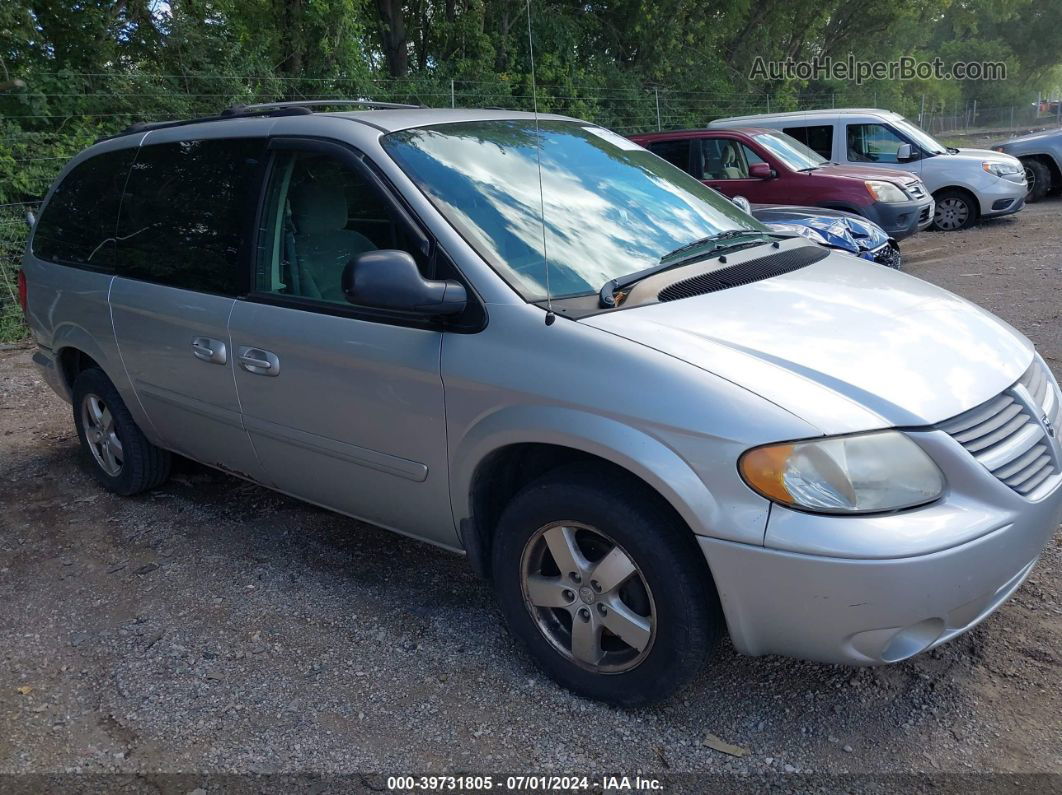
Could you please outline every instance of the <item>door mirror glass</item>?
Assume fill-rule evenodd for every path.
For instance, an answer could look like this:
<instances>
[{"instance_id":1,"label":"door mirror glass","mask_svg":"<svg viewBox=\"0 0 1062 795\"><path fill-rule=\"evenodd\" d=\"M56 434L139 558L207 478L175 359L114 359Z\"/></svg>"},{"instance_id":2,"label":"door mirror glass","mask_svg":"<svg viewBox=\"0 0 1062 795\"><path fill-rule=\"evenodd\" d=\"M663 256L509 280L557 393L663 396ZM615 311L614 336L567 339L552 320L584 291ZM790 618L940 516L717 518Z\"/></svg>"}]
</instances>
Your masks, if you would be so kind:
<instances>
[{"instance_id":1,"label":"door mirror glass","mask_svg":"<svg viewBox=\"0 0 1062 795\"><path fill-rule=\"evenodd\" d=\"M347 300L353 304L366 307L411 313L431 317L457 314L465 310L467 295L464 286L455 280L428 280L422 276L412 256L403 250L382 249L362 253L349 262L343 272L342 287Z\"/></svg>"},{"instance_id":2,"label":"door mirror glass","mask_svg":"<svg viewBox=\"0 0 1062 795\"><path fill-rule=\"evenodd\" d=\"M766 163L758 163L750 165L748 169L749 177L760 179L769 179L775 176L773 169Z\"/></svg>"},{"instance_id":3,"label":"door mirror glass","mask_svg":"<svg viewBox=\"0 0 1062 795\"><path fill-rule=\"evenodd\" d=\"M913 155L913 150L912 145L908 143L905 143L900 145L897 149L896 157L898 162L904 162L912 159Z\"/></svg>"},{"instance_id":4,"label":"door mirror glass","mask_svg":"<svg viewBox=\"0 0 1062 795\"><path fill-rule=\"evenodd\" d=\"M752 211L751 204L747 198L739 195L734 197L732 201L735 205L745 212L751 215Z\"/></svg>"}]
</instances>

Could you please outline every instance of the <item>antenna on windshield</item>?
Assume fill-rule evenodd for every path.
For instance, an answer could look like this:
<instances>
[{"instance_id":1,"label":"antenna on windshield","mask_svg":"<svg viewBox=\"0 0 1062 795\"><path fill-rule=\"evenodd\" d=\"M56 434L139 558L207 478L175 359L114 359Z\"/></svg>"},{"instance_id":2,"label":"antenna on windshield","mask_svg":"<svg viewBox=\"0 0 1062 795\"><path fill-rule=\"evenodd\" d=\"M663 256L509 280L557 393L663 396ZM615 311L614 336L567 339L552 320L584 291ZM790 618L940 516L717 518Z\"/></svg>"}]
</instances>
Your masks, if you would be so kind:
<instances>
[{"instance_id":1,"label":"antenna on windshield","mask_svg":"<svg viewBox=\"0 0 1062 795\"><path fill-rule=\"evenodd\" d=\"M545 320L546 325L552 325L555 321L555 315L552 309L549 267L546 244L546 230L544 208L544 194L542 172L541 147L541 139L537 106L537 88L534 58L531 13L530 0L526 0L526 11L531 74L533 109L536 135L536 152L540 205L540 222L542 233L542 251L545 279L547 312Z\"/></svg>"}]
</instances>

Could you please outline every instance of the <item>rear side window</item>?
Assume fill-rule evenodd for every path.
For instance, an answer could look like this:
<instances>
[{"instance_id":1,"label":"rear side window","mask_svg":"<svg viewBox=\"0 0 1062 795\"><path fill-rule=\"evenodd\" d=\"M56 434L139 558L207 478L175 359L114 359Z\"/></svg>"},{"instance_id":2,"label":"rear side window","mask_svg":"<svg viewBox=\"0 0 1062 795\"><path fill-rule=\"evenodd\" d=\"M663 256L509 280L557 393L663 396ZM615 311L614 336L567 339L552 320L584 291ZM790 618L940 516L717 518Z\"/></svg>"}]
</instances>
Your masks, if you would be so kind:
<instances>
[{"instance_id":1,"label":"rear side window","mask_svg":"<svg viewBox=\"0 0 1062 795\"><path fill-rule=\"evenodd\" d=\"M136 149L122 149L101 154L82 162L67 175L52 194L36 226L32 243L33 254L43 260L110 272L114 265L115 230L123 187Z\"/></svg>"},{"instance_id":2,"label":"rear side window","mask_svg":"<svg viewBox=\"0 0 1062 795\"><path fill-rule=\"evenodd\" d=\"M258 169L264 150L264 141L255 139L186 141L142 146L132 166L118 224L118 275L208 293L236 295L241 289L240 273L247 235L253 217Z\"/></svg>"},{"instance_id":3,"label":"rear side window","mask_svg":"<svg viewBox=\"0 0 1062 795\"><path fill-rule=\"evenodd\" d=\"M813 126L784 128L783 132L798 140L827 160L832 160L833 138L833 125L815 125Z\"/></svg>"},{"instance_id":4,"label":"rear side window","mask_svg":"<svg viewBox=\"0 0 1062 795\"><path fill-rule=\"evenodd\" d=\"M690 170L690 157L691 141L686 139L651 142L649 146L650 151L672 164L687 172Z\"/></svg>"}]
</instances>

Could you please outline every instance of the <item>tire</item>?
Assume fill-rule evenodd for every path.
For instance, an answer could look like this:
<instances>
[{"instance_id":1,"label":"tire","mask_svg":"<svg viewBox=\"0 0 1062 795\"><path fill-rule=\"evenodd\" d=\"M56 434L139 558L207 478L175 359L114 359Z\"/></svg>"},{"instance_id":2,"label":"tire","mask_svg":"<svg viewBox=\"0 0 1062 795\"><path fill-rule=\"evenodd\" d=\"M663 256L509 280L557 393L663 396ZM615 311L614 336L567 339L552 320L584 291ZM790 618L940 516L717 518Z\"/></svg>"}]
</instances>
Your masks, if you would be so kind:
<instances>
[{"instance_id":1,"label":"tire","mask_svg":"<svg viewBox=\"0 0 1062 795\"><path fill-rule=\"evenodd\" d=\"M960 190L944 190L934 195L936 204L933 224L933 228L942 231L957 231L969 228L976 222L979 212L976 201L970 194Z\"/></svg>"},{"instance_id":2,"label":"tire","mask_svg":"<svg viewBox=\"0 0 1062 795\"><path fill-rule=\"evenodd\" d=\"M1026 196L1026 202L1031 203L1041 200L1051 189L1052 176L1050 170L1044 163L1034 159L1026 159L1021 161L1025 169L1026 178L1029 186L1029 190Z\"/></svg>"},{"instance_id":3,"label":"tire","mask_svg":"<svg viewBox=\"0 0 1062 795\"><path fill-rule=\"evenodd\" d=\"M524 644L538 665L553 679L578 695L622 706L639 706L665 699L688 683L697 674L722 633L723 619L708 567L691 531L643 483L579 464L553 471L525 488L506 506L497 528L492 558L492 580L509 629ZM561 566L551 550L558 548L569 563ZM575 579L561 569L579 567ZM572 543L582 558L573 562Z\"/></svg>"},{"instance_id":4,"label":"tire","mask_svg":"<svg viewBox=\"0 0 1062 795\"><path fill-rule=\"evenodd\" d=\"M125 496L133 495L153 488L164 482L169 475L173 455L150 443L137 426L115 387L101 369L92 368L82 371L76 378L72 388L74 421L81 447L82 457L98 482L107 490Z\"/></svg>"}]
</instances>

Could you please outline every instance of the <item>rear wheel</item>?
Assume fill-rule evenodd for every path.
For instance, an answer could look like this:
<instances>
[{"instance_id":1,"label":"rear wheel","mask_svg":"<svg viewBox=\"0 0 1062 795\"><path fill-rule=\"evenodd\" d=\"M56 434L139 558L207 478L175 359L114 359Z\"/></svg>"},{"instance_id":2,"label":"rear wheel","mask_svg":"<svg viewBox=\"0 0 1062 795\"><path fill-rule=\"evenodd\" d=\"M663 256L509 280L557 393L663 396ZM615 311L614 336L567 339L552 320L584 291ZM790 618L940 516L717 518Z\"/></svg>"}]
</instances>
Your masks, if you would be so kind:
<instances>
[{"instance_id":1,"label":"rear wheel","mask_svg":"<svg viewBox=\"0 0 1062 795\"><path fill-rule=\"evenodd\" d=\"M151 444L139 429L111 381L100 369L92 368L81 372L74 381L72 392L74 420L82 450L83 457L99 483L110 491L126 496L153 488L165 481L169 474L172 457L170 453Z\"/></svg>"},{"instance_id":2,"label":"rear wheel","mask_svg":"<svg viewBox=\"0 0 1062 795\"><path fill-rule=\"evenodd\" d=\"M1028 186L1028 192L1026 196L1026 201L1031 203L1041 200L1051 188L1052 175L1049 168L1043 163L1034 159L1026 159L1022 161Z\"/></svg>"},{"instance_id":3,"label":"rear wheel","mask_svg":"<svg viewBox=\"0 0 1062 795\"><path fill-rule=\"evenodd\" d=\"M935 195L936 204L933 224L936 229L943 231L955 231L969 228L976 220L978 216L978 209L972 196L962 191L954 190L945 190Z\"/></svg>"},{"instance_id":4,"label":"rear wheel","mask_svg":"<svg viewBox=\"0 0 1062 795\"><path fill-rule=\"evenodd\" d=\"M493 556L492 575L503 613L513 634L522 640L538 664L556 681L582 696L633 707L663 699L687 683L699 670L721 631L722 619L709 571L690 531L641 483L607 476L591 468L571 467L552 472L529 486L514 498L499 521Z\"/></svg>"}]
</instances>

